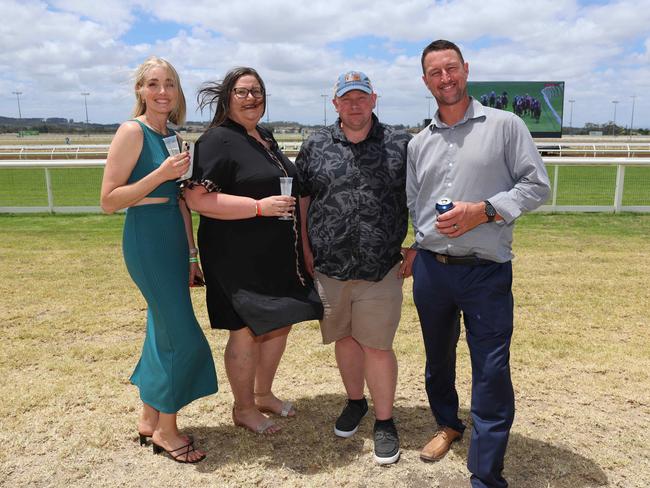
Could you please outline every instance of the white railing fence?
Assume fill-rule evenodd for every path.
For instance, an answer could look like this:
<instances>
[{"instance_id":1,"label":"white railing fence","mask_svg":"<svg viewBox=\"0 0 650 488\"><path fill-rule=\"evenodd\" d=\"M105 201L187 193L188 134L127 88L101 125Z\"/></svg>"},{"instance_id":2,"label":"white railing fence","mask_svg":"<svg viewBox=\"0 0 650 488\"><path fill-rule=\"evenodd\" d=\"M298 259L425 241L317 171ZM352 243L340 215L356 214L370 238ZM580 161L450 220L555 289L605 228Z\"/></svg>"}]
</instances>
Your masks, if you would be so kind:
<instances>
[{"instance_id":1,"label":"white railing fence","mask_svg":"<svg viewBox=\"0 0 650 488\"><path fill-rule=\"evenodd\" d=\"M539 211L562 212L613 212L617 213L625 211L634 212L650 212L650 191L645 194L643 199L648 204L642 205L624 205L625 181L625 173L626 167L642 167L646 168L647 185L650 190L650 157L642 158L623 158L617 157L613 158L599 157L542 157L552 181L552 193L549 201L538 209ZM610 203L604 201L599 205L590 204L558 205L559 186L561 182L560 173L560 167L616 167L616 177L613 192L613 199Z\"/></svg>"},{"instance_id":2,"label":"white railing fence","mask_svg":"<svg viewBox=\"0 0 650 488\"><path fill-rule=\"evenodd\" d=\"M2 206L4 198L0 193L0 213L41 213L45 212L54 213L94 213L101 212L101 208L99 205L99 184L96 189L97 201L97 205L55 205L55 193L52 181L52 170L64 168L73 169L104 168L106 159L88 159L84 160L10 160L0 161L0 182L2 182L2 169L17 169L21 170L36 169L34 170L42 169L45 185L45 191L47 198L47 205L13 206ZM3 189L3 193L11 191L8 189Z\"/></svg>"},{"instance_id":3,"label":"white railing fence","mask_svg":"<svg viewBox=\"0 0 650 488\"><path fill-rule=\"evenodd\" d=\"M552 156L572 156L595 157L609 156L624 157L650 157L650 143L636 142L577 142L545 142L537 141L536 144L539 150L543 155Z\"/></svg>"},{"instance_id":4,"label":"white railing fence","mask_svg":"<svg viewBox=\"0 0 650 488\"><path fill-rule=\"evenodd\" d=\"M538 210L550 212L650 212L650 143L572 143L539 141L537 145L549 172L553 185L552 197ZM18 213L39 212L60 213L99 212L99 169L104 167L108 145L59 146L0 146L0 213ZM567 192L575 191L579 194L592 183L582 181L573 187L567 184L568 176L563 175L568 167L583 168L589 173L589 168L611 168L604 170L610 175L615 170L615 179L607 177L599 184L609 186L599 197L566 199ZM31 203L16 194L11 195L14 185L5 170L31 170L29 182L34 187L29 188ZM60 169L94 169L93 177L87 181L80 175L81 181L62 181ZM637 192L642 192L631 199L626 197L626 168L634 168L635 173L628 180L628 187L635 186ZM76 192L75 188L83 188L86 202L92 205L75 203L68 195ZM284 149L289 155L298 150L300 143L287 143ZM58 172L58 184L53 184L52 172ZM43 171L42 179L33 173L39 170ZM627 198L635 203L626 203ZM44 184L42 194L40 188Z\"/></svg>"}]
</instances>

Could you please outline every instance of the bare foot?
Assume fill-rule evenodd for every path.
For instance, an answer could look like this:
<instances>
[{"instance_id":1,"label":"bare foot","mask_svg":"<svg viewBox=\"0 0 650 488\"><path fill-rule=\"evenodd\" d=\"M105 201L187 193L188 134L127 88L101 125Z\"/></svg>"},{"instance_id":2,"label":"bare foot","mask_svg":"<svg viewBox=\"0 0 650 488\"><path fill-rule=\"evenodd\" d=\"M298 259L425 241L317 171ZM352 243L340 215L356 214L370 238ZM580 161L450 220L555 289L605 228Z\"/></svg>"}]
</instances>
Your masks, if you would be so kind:
<instances>
[{"instance_id":1,"label":"bare foot","mask_svg":"<svg viewBox=\"0 0 650 488\"><path fill-rule=\"evenodd\" d=\"M192 443L188 443L183 436L177 435L171 435L167 436L158 431L154 431L152 438L153 445L164 449L171 457L180 462L195 463L207 457L205 451L194 448Z\"/></svg>"},{"instance_id":2,"label":"bare foot","mask_svg":"<svg viewBox=\"0 0 650 488\"><path fill-rule=\"evenodd\" d=\"M257 408L253 407L242 409L237 407L233 407L232 415L233 423L237 426L243 427L256 433L263 434L274 434L280 431L282 429L261 413Z\"/></svg>"},{"instance_id":3,"label":"bare foot","mask_svg":"<svg viewBox=\"0 0 650 488\"><path fill-rule=\"evenodd\" d=\"M296 414L295 410L290 402L279 400L271 391L264 393L255 393L255 403L258 409L262 412L267 412L286 417L294 417Z\"/></svg>"}]
</instances>

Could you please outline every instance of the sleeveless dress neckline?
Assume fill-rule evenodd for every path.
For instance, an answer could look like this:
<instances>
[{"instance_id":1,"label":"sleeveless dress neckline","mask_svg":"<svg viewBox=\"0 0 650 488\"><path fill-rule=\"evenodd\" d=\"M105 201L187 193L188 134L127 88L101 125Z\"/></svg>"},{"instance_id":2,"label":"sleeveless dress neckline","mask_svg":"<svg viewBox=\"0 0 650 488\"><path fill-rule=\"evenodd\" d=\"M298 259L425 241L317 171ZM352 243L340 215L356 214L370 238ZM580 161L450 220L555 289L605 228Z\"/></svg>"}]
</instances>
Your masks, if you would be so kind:
<instances>
[{"instance_id":1,"label":"sleeveless dress neckline","mask_svg":"<svg viewBox=\"0 0 650 488\"><path fill-rule=\"evenodd\" d=\"M147 129L151 132L161 137L161 138L165 138L175 134L175 131L172 130L168 127L166 127L168 134L166 135L163 134L144 122L136 118L132 119L132 120L138 122L141 126L142 127Z\"/></svg>"}]
</instances>

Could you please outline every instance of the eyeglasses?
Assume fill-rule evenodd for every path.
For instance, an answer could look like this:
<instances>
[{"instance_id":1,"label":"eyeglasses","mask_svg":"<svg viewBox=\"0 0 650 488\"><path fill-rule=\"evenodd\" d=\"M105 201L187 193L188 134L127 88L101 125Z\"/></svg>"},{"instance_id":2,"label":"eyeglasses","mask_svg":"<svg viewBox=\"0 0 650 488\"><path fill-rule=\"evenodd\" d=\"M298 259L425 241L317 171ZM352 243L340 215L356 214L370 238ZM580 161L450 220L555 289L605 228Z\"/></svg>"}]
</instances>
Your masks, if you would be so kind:
<instances>
[{"instance_id":1,"label":"eyeglasses","mask_svg":"<svg viewBox=\"0 0 650 488\"><path fill-rule=\"evenodd\" d=\"M244 99L248 97L250 93L255 99L259 99L264 97L264 91L260 88L256 88L250 89L242 87L236 87L232 90L236 97L240 99Z\"/></svg>"}]
</instances>

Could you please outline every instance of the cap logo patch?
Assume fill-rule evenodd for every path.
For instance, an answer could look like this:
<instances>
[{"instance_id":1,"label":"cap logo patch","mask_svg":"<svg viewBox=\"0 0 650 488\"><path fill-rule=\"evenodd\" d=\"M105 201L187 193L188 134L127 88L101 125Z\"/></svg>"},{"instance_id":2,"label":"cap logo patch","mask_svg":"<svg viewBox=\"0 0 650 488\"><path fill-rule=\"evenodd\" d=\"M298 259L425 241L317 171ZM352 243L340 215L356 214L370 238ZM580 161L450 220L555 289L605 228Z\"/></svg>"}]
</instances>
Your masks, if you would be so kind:
<instances>
[{"instance_id":1,"label":"cap logo patch","mask_svg":"<svg viewBox=\"0 0 650 488\"><path fill-rule=\"evenodd\" d=\"M361 81L361 77L359 73L357 72L350 72L345 75L345 82L348 83L348 82Z\"/></svg>"}]
</instances>

